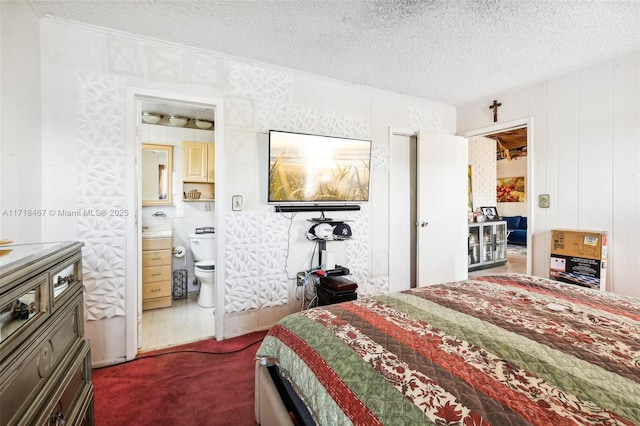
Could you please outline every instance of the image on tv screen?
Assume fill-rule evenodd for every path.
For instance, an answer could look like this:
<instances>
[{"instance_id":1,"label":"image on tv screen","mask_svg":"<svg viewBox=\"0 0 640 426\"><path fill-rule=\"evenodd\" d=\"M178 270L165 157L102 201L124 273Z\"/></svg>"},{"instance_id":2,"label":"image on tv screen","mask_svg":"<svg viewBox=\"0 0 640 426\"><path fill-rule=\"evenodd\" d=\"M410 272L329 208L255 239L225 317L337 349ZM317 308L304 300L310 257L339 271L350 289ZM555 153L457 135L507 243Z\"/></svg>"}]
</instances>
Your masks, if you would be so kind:
<instances>
[{"instance_id":1,"label":"image on tv screen","mask_svg":"<svg viewBox=\"0 0 640 426\"><path fill-rule=\"evenodd\" d=\"M269 137L269 155L270 159L269 180L269 202L359 202L368 201L369 189L371 141L272 131Z\"/></svg>"}]
</instances>

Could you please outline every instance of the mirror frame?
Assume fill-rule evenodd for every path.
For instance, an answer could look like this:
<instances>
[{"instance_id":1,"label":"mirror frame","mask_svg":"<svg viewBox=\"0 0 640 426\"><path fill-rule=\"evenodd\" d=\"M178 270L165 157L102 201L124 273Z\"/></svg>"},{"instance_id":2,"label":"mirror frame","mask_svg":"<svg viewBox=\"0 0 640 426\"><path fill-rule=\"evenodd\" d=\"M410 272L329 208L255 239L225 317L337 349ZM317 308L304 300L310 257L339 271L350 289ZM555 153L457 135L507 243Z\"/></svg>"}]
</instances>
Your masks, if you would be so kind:
<instances>
[{"instance_id":1,"label":"mirror frame","mask_svg":"<svg viewBox=\"0 0 640 426\"><path fill-rule=\"evenodd\" d=\"M168 160L167 163L168 168L167 191L167 199L147 199L141 198L142 202L142 206L168 205L172 205L172 176L173 170L172 166L173 158L173 145L165 145L142 143L142 151L147 150L166 151ZM141 160L141 175L144 175L143 165Z\"/></svg>"}]
</instances>

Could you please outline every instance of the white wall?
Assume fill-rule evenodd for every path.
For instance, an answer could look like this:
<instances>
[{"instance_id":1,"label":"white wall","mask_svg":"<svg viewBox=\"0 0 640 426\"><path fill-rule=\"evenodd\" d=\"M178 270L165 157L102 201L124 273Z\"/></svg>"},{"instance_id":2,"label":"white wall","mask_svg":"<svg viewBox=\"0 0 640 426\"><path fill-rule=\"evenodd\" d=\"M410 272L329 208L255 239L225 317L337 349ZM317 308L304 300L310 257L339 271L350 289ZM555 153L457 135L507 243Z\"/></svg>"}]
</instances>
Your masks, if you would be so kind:
<instances>
[{"instance_id":1,"label":"white wall","mask_svg":"<svg viewBox=\"0 0 640 426\"><path fill-rule=\"evenodd\" d=\"M38 17L27 2L1 2L0 3L0 62L1 66L0 81L1 104L0 143L0 238L12 240L16 243L41 242L41 218L30 215L41 209L42 197L41 185L42 173L41 160L40 53L40 31Z\"/></svg>"},{"instance_id":2,"label":"white wall","mask_svg":"<svg viewBox=\"0 0 640 426\"><path fill-rule=\"evenodd\" d=\"M533 236L533 274L547 277L551 228L565 228L608 231L609 235L609 257L607 275L607 289L618 293L640 297L640 288L637 284L637 266L640 262L640 252L637 245L640 239L640 142L640 51L623 56L529 86L487 96L482 99L458 107L458 133L491 126L492 115L488 107L494 98L503 104L498 115L501 122L532 116L532 142L527 150L532 157L533 171L529 177L530 199L537 200L538 194L547 193L551 195L551 207L547 209L540 208L533 202L531 221Z\"/></svg>"},{"instance_id":3,"label":"white wall","mask_svg":"<svg viewBox=\"0 0 640 426\"><path fill-rule=\"evenodd\" d=\"M279 317L270 310L282 308L282 314L298 306L294 281L295 272L308 268L312 244L303 237L312 215L299 214L291 221L266 205L266 130L275 129L372 139L371 200L362 206L362 210L340 216L350 220L355 237L337 246L337 262L350 268L362 294L375 293L388 290L389 235L388 231L389 127L453 134L455 130L455 109L450 106L370 89L182 47L56 20L44 20L41 24L42 37L43 183L42 208L125 210L135 207L135 150L130 123L136 118L126 116L134 101L131 94L137 90L159 90L180 101L180 95L202 99L224 99L224 136L216 139L216 149L223 146L221 159L216 156L216 185L221 184L227 196L216 200L218 237L223 239L225 248L217 266L218 284L224 287L225 327L223 338L268 326ZM69 217L55 214L42 221L46 240L77 239L84 241L86 335L92 340L92 356L94 364L105 364L125 357L126 321L133 321L125 296L136 285L135 274L128 272L136 258L131 242L132 217ZM235 193L244 196L244 211L231 211L231 196Z\"/></svg>"}]
</instances>

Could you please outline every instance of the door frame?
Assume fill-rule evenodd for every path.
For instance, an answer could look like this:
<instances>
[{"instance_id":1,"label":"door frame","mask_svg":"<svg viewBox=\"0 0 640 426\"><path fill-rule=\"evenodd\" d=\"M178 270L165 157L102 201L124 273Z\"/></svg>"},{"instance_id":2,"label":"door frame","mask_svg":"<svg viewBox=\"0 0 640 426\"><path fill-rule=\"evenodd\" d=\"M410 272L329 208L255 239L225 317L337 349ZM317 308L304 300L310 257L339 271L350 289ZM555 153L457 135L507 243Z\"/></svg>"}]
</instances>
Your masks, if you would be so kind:
<instances>
[{"instance_id":1,"label":"door frame","mask_svg":"<svg viewBox=\"0 0 640 426\"><path fill-rule=\"evenodd\" d=\"M142 242L141 195L141 144L138 133L138 127L140 123L141 105L142 100L190 104L215 109L214 140L216 144L215 169L216 191L216 201L225 199L224 182L225 171L223 162L224 154L224 105L221 97L194 95L130 86L126 90L126 103L125 107L127 150L127 206L129 211L135 213L127 218L127 235L136 237L127 239L126 249L127 253L125 293L125 330L124 343L126 360L132 360L137 356L142 318L142 259L141 246ZM217 237L216 242L216 280L215 335L218 340L223 340L224 319L224 238ZM216 232L223 236L223 211L222 202L214 202Z\"/></svg>"},{"instance_id":2,"label":"door frame","mask_svg":"<svg viewBox=\"0 0 640 426\"><path fill-rule=\"evenodd\" d=\"M533 244L532 231L534 227L535 220L533 214L533 206L532 197L534 193L535 183L533 172L533 167L534 151L532 142L533 140L533 117L526 117L475 129L459 133L457 135L468 138L502 132L513 129L527 127L527 177L525 181L527 210L527 255L526 274L531 276L533 268Z\"/></svg>"}]
</instances>

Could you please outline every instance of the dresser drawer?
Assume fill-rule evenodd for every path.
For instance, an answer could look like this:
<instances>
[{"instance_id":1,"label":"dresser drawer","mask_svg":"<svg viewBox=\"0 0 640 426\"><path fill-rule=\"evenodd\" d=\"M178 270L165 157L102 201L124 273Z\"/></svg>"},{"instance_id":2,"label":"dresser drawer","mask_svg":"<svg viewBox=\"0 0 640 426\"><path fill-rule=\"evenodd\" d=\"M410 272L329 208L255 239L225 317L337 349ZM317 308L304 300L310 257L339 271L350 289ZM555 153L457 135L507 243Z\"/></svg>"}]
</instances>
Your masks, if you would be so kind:
<instances>
[{"instance_id":1,"label":"dresser drawer","mask_svg":"<svg viewBox=\"0 0 640 426\"><path fill-rule=\"evenodd\" d=\"M93 395L93 388L91 382L91 371L90 348L89 342L85 341L76 355L68 360L71 365L66 365L58 370L52 377L52 386L49 390L47 400L36 416L37 420L34 424L61 425L65 424L72 425L79 424L86 415L87 407L90 402L88 397Z\"/></svg>"},{"instance_id":2,"label":"dresser drawer","mask_svg":"<svg viewBox=\"0 0 640 426\"><path fill-rule=\"evenodd\" d=\"M155 251L144 251L142 254L142 263L143 267L160 266L167 265L171 265L171 250L157 250Z\"/></svg>"},{"instance_id":3,"label":"dresser drawer","mask_svg":"<svg viewBox=\"0 0 640 426\"><path fill-rule=\"evenodd\" d=\"M142 294L143 300L157 298L162 297L171 296L171 281L161 281L157 282L149 283L144 283L142 287Z\"/></svg>"},{"instance_id":4,"label":"dresser drawer","mask_svg":"<svg viewBox=\"0 0 640 426\"><path fill-rule=\"evenodd\" d=\"M0 424L4 425L15 424L26 415L25 411L41 405L37 401L47 396L46 387L50 385L52 373L58 369L70 352L87 342L83 340L81 323L83 319L82 303L82 294L78 292L75 298L48 321L41 333L32 336L2 364L0 371Z\"/></svg>"},{"instance_id":5,"label":"dresser drawer","mask_svg":"<svg viewBox=\"0 0 640 426\"><path fill-rule=\"evenodd\" d=\"M142 238L142 251L155 250L172 249L172 238Z\"/></svg>"},{"instance_id":6,"label":"dresser drawer","mask_svg":"<svg viewBox=\"0 0 640 426\"><path fill-rule=\"evenodd\" d=\"M142 270L143 283L146 283L162 281L170 281L172 277L171 276L171 265L167 265L163 266L145 267Z\"/></svg>"},{"instance_id":7,"label":"dresser drawer","mask_svg":"<svg viewBox=\"0 0 640 426\"><path fill-rule=\"evenodd\" d=\"M50 298L53 312L61 306L75 293L77 289L82 288L82 261L81 254L79 253L68 258L51 268L50 273L50 283L51 287Z\"/></svg>"},{"instance_id":8,"label":"dresser drawer","mask_svg":"<svg viewBox=\"0 0 640 426\"><path fill-rule=\"evenodd\" d=\"M30 336L38 331L40 326L48 319L50 310L48 300L49 302L48 273L43 273L23 283L4 293L0 293L0 358L3 359Z\"/></svg>"}]
</instances>

